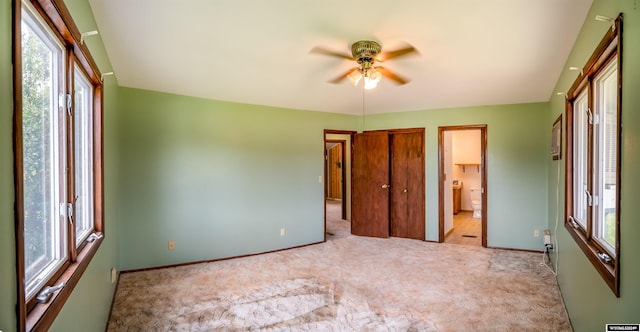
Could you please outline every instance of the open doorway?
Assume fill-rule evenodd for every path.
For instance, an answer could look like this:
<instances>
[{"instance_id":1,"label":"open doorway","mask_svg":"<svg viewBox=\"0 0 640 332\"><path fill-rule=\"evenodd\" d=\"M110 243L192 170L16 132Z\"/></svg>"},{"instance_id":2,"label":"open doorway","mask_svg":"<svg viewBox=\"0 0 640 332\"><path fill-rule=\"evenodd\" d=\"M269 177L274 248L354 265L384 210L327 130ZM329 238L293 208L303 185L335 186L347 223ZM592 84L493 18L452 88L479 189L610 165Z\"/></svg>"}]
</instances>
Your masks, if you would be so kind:
<instances>
[{"instance_id":1,"label":"open doorway","mask_svg":"<svg viewBox=\"0 0 640 332\"><path fill-rule=\"evenodd\" d=\"M324 203L325 241L343 237L351 234L350 216L351 196L351 145L353 132L349 131L329 130L324 130L324 137Z\"/></svg>"},{"instance_id":2,"label":"open doorway","mask_svg":"<svg viewBox=\"0 0 640 332\"><path fill-rule=\"evenodd\" d=\"M439 127L439 242L487 247L487 202L486 179L486 125L471 125L469 126L459 126Z\"/></svg>"},{"instance_id":3,"label":"open doorway","mask_svg":"<svg viewBox=\"0 0 640 332\"><path fill-rule=\"evenodd\" d=\"M345 194L346 176L345 164L344 157L346 153L346 140L331 140L327 139L325 142L325 159L326 163L325 168L325 199L327 206L327 214L335 214L335 216L346 220L346 204L344 198Z\"/></svg>"}]
</instances>

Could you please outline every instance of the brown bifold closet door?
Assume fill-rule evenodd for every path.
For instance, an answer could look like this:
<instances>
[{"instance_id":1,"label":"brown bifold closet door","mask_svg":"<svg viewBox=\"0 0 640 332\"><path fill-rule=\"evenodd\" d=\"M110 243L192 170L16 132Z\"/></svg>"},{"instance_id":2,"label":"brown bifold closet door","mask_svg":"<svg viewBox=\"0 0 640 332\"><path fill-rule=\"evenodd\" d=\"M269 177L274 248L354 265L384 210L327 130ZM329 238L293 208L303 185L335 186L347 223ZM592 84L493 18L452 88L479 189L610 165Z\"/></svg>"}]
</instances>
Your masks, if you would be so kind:
<instances>
[{"instance_id":1,"label":"brown bifold closet door","mask_svg":"<svg viewBox=\"0 0 640 332\"><path fill-rule=\"evenodd\" d=\"M408 132L392 132L390 136L391 160L390 233L390 236L425 240L425 208L424 151L424 129L416 131Z\"/></svg>"},{"instance_id":2,"label":"brown bifold closet door","mask_svg":"<svg viewBox=\"0 0 640 332\"><path fill-rule=\"evenodd\" d=\"M389 164L389 135L387 131L375 131L354 135L352 155L353 153L352 212L351 231L353 235L376 237L381 237L385 238L389 236Z\"/></svg>"}]
</instances>

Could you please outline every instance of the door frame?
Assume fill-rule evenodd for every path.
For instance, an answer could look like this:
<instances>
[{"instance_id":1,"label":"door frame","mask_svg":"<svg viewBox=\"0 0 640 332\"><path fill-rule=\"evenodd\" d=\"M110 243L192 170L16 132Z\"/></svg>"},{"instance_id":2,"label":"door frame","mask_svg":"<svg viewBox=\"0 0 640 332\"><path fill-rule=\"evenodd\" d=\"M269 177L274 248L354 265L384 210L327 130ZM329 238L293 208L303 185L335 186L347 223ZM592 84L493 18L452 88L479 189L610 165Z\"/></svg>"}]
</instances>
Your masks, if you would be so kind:
<instances>
[{"instance_id":1,"label":"door frame","mask_svg":"<svg viewBox=\"0 0 640 332\"><path fill-rule=\"evenodd\" d=\"M326 182L327 176L326 143L332 141L327 139L327 134L348 135L350 136L350 144L353 144L353 139L356 131L340 130L324 129L323 132L323 157L322 157L324 173L322 194L323 198L322 202L323 206L324 234L324 242L327 242L327 222L326 199L326 190L327 186ZM346 219L346 206L347 198L346 181L353 181L346 178L346 163L344 163L342 168L343 174L343 180L342 210L343 218ZM343 145L343 155L342 157L343 163L346 159L346 141ZM353 164L353 152L349 156L350 160L349 164L351 168ZM353 174L352 169L350 174Z\"/></svg>"},{"instance_id":2,"label":"door frame","mask_svg":"<svg viewBox=\"0 0 640 332\"><path fill-rule=\"evenodd\" d=\"M482 247L487 247L487 219L488 213L487 209L488 193L486 165L487 161L487 124L479 124L477 125L443 126L438 127L438 197L439 215L438 238L438 243L443 243L445 235L444 232L444 172L444 131L475 130L480 130L481 134L481 161L480 168L481 176L482 204L481 233Z\"/></svg>"}]
</instances>

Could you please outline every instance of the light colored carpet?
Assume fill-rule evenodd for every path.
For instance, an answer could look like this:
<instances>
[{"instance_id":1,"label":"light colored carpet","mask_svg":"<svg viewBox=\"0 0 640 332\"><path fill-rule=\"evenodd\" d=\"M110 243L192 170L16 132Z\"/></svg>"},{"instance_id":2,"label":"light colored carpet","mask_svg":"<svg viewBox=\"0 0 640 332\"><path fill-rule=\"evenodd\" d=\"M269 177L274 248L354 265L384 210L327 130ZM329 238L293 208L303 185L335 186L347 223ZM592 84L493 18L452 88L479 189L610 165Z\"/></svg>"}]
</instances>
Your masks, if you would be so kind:
<instances>
[{"instance_id":1,"label":"light colored carpet","mask_svg":"<svg viewBox=\"0 0 640 332\"><path fill-rule=\"evenodd\" d=\"M326 243L273 253L232 260L121 274L108 327L108 331L361 331L571 331L555 279L549 270L540 264L540 254L425 242L398 238L382 239L350 236L348 222L333 219L327 230L333 234Z\"/></svg>"}]
</instances>

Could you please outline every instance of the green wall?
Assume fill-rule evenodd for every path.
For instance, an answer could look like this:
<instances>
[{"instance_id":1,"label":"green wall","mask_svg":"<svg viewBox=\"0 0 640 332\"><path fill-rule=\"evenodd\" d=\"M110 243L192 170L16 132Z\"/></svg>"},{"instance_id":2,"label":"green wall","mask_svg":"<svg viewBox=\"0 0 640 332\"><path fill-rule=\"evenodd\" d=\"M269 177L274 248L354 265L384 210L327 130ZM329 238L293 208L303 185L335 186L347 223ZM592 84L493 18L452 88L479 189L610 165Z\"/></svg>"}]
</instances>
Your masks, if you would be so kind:
<instances>
[{"instance_id":1,"label":"green wall","mask_svg":"<svg viewBox=\"0 0 640 332\"><path fill-rule=\"evenodd\" d=\"M14 200L12 135L13 130L12 75L12 43L11 27L12 13L11 0L0 0L0 267L0 331L11 331L15 329L16 325L15 307L16 301L16 285L14 223L13 204Z\"/></svg>"},{"instance_id":2,"label":"green wall","mask_svg":"<svg viewBox=\"0 0 640 332\"><path fill-rule=\"evenodd\" d=\"M122 162L120 190L122 199L121 205L120 260L122 269L135 269L248 254L323 241L322 187L317 178L323 174L323 129L353 129L361 122L359 117L325 113L281 109L208 100L126 88L122 88L119 94ZM437 126L488 123L488 175L489 211L488 246L542 250L541 238L533 238L534 229L546 229L548 132L546 126L548 103L540 103L382 114L366 116L366 130L411 127L426 127L427 213L427 239L437 241ZM166 244L172 239L176 244L175 250L169 251ZM280 227L287 228L287 236L280 238Z\"/></svg>"},{"instance_id":3,"label":"green wall","mask_svg":"<svg viewBox=\"0 0 640 332\"><path fill-rule=\"evenodd\" d=\"M118 196L117 180L118 172L117 133L116 118L118 107L118 88L114 76L105 76L104 81L104 162L105 204L105 238L99 250L95 256L49 331L103 331L106 325L116 284L111 282L111 267L119 270L118 251L119 218L117 214L118 208L117 200ZM97 29L89 3L85 0L64 0L73 17L76 24L81 32L90 31ZM110 63L99 35L86 38L85 42L102 73L112 71Z\"/></svg>"},{"instance_id":4,"label":"green wall","mask_svg":"<svg viewBox=\"0 0 640 332\"><path fill-rule=\"evenodd\" d=\"M547 164L549 137L546 122L549 110L548 102L535 104L524 104L445 109L383 114L366 116L365 130L392 128L425 127L426 199L426 231L428 240L437 240L438 236L438 127L445 126L487 124L487 188L488 200L487 243L489 247L499 247L538 250L542 250L542 239L533 237L535 229L542 230L546 228L547 208L546 194L547 190Z\"/></svg>"},{"instance_id":5,"label":"green wall","mask_svg":"<svg viewBox=\"0 0 640 332\"><path fill-rule=\"evenodd\" d=\"M323 130L327 128L344 130L355 127L355 116L283 109L208 100L126 88L122 88L119 94L120 114L121 194L120 262L122 269L133 269L249 254L323 241L324 237L323 204L323 185L317 179L324 174L323 164L324 156ZM175 249L169 252L167 243L175 240ZM286 228L286 236L280 237L280 228Z\"/></svg>"},{"instance_id":6,"label":"green wall","mask_svg":"<svg viewBox=\"0 0 640 332\"><path fill-rule=\"evenodd\" d=\"M640 258L640 241L636 240L640 233L640 224L636 215L638 197L640 197L640 176L636 173L640 162L640 95L637 90L640 85L640 14L637 0L595 0L583 27L559 79L555 91L567 91L577 76L576 72L567 70L571 66L583 67L610 26L608 23L593 20L596 14L615 18L620 12L624 13L623 27L622 86L622 164L620 224L621 237L620 270L620 299L615 296L564 228L563 224L564 216L564 163L549 161L549 228L555 228L556 212L559 217L559 227L556 235L559 242L558 279L566 305L574 327L575 331L604 331L606 323L640 323L640 317ZM547 125L550 129L552 123L560 114L564 114L564 97L551 96L551 111ZM561 195L556 202L556 187ZM558 184L558 170L561 178Z\"/></svg>"}]
</instances>

